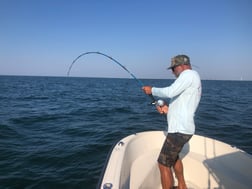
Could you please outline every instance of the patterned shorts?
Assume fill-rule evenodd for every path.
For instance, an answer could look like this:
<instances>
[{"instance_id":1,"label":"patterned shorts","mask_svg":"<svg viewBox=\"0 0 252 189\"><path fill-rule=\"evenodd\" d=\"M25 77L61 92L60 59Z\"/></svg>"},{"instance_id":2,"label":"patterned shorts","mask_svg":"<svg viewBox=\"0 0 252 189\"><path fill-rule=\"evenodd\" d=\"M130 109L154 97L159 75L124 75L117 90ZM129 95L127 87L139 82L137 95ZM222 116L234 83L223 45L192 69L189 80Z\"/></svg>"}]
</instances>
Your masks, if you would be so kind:
<instances>
[{"instance_id":1,"label":"patterned shorts","mask_svg":"<svg viewBox=\"0 0 252 189\"><path fill-rule=\"evenodd\" d=\"M160 154L158 158L158 162L163 165L168 167L172 167L175 163L179 157L179 154L185 144L189 141L192 136L193 135L189 135L180 133L168 133L165 140L161 150Z\"/></svg>"}]
</instances>

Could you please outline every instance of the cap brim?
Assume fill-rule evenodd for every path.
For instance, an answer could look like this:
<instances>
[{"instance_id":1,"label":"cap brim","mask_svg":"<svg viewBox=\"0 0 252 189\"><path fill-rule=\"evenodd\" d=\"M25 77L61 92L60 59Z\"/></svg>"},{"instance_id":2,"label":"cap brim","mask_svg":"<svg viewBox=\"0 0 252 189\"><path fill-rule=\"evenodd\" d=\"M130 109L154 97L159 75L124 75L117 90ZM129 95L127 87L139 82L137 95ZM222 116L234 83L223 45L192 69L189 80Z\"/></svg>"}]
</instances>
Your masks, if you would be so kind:
<instances>
[{"instance_id":1,"label":"cap brim","mask_svg":"<svg viewBox=\"0 0 252 189\"><path fill-rule=\"evenodd\" d=\"M167 70L171 69L175 66L171 66L167 68Z\"/></svg>"}]
</instances>

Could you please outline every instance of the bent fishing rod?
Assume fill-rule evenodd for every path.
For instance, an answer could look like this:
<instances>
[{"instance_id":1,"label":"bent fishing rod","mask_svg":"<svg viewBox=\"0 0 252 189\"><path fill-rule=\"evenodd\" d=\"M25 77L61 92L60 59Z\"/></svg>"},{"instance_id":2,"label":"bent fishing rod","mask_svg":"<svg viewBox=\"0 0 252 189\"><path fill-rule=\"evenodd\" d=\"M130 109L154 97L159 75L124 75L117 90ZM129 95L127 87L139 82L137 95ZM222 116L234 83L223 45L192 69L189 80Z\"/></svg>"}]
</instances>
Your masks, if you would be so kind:
<instances>
[{"instance_id":1,"label":"bent fishing rod","mask_svg":"<svg viewBox=\"0 0 252 189\"><path fill-rule=\"evenodd\" d=\"M100 52L86 52L81 54L76 58L74 59L70 66L68 70L67 75L68 77L70 74L70 72L73 66L77 61L77 60L86 55L91 54L97 54L108 58L118 65L131 75L132 78L135 79L141 88L144 86L143 82L141 80L137 79L135 75L131 72L123 65L119 62L113 58L112 57ZM151 95L147 95L151 98L151 104L156 105L161 105L160 102L160 100L156 101L152 94L149 94Z\"/></svg>"}]
</instances>

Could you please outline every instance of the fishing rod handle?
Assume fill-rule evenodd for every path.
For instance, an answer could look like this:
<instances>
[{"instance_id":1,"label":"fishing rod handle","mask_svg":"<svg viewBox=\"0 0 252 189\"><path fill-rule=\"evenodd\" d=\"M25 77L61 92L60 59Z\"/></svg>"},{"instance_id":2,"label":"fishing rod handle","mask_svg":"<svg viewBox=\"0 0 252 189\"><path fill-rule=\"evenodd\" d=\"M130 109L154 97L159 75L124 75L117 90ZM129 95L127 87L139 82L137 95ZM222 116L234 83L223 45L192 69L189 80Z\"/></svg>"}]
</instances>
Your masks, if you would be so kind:
<instances>
[{"instance_id":1,"label":"fishing rod handle","mask_svg":"<svg viewBox=\"0 0 252 189\"><path fill-rule=\"evenodd\" d=\"M152 102L150 103L154 105L156 104L156 101L153 95L151 94L147 95L150 97Z\"/></svg>"}]
</instances>

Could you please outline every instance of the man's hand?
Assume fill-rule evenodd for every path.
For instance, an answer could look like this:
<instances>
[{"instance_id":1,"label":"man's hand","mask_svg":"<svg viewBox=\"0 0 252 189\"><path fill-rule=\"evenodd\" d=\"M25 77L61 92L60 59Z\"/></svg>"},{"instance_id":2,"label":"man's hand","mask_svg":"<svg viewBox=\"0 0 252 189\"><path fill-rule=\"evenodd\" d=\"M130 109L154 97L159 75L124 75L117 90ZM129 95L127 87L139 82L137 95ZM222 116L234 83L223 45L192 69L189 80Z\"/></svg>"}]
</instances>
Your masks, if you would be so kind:
<instances>
[{"instance_id":1,"label":"man's hand","mask_svg":"<svg viewBox=\"0 0 252 189\"><path fill-rule=\"evenodd\" d=\"M168 113L168 109L169 109L168 105L164 104L166 105L160 106L156 106L157 111L161 114L167 114Z\"/></svg>"},{"instance_id":2,"label":"man's hand","mask_svg":"<svg viewBox=\"0 0 252 189\"><path fill-rule=\"evenodd\" d=\"M145 94L149 95L152 94L152 87L150 86L143 86L142 89L145 93Z\"/></svg>"}]
</instances>

